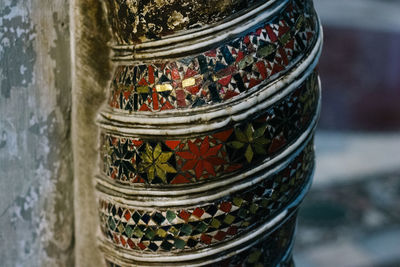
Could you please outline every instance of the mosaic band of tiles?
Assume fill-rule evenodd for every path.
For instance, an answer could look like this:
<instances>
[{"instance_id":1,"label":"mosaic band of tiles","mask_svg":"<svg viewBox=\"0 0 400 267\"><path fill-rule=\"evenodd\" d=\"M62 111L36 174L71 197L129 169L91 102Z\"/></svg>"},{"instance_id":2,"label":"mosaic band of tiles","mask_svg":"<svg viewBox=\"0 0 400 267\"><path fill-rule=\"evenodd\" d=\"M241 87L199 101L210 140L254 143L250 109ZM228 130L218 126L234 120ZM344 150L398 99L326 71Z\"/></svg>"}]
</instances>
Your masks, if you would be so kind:
<instances>
[{"instance_id":1,"label":"mosaic band of tiles","mask_svg":"<svg viewBox=\"0 0 400 267\"><path fill-rule=\"evenodd\" d=\"M101 133L101 150L102 170L105 175L116 182L124 184L142 183L151 184L177 184L194 183L201 180L210 179L226 174L241 171L255 165L272 156L282 151L305 131L315 114L318 102L319 86L317 73L313 72L305 82L289 95L269 108L262 114L251 121L242 123L235 126L221 131L191 139L157 140L147 140L139 138L122 137L109 133Z\"/></svg>"},{"instance_id":2,"label":"mosaic band of tiles","mask_svg":"<svg viewBox=\"0 0 400 267\"><path fill-rule=\"evenodd\" d=\"M271 234L271 235L252 247L234 256L213 264L205 265L203 266L216 267L272 267L276 266L285 267L294 267L292 260L290 256L291 242L295 231L296 223L296 217L292 216L291 218ZM121 267L126 265L121 265L115 264L108 260L107 263L107 267ZM288 253L290 254L288 255L284 256Z\"/></svg>"},{"instance_id":3,"label":"mosaic band of tiles","mask_svg":"<svg viewBox=\"0 0 400 267\"><path fill-rule=\"evenodd\" d=\"M259 0L239 0L235 1L229 0L214 0L202 1L190 0L158 1L154 2L141 0L137 1L121 0L105 0L107 6L109 22L113 31L115 41L119 44L128 44L139 43L151 40L157 40L164 36L170 35L179 31L188 30L215 23L229 16L247 8L257 2L262 2ZM146 12L137 12L142 10L146 10Z\"/></svg>"},{"instance_id":4,"label":"mosaic band of tiles","mask_svg":"<svg viewBox=\"0 0 400 267\"><path fill-rule=\"evenodd\" d=\"M296 224L296 217L293 216L279 228L275 231L267 238L250 249L216 264L208 265L211 267L222 267L220 266L229 267L274 267L280 265L280 267L294 267L291 257L283 258L291 247L291 242L294 235Z\"/></svg>"},{"instance_id":5,"label":"mosaic band of tiles","mask_svg":"<svg viewBox=\"0 0 400 267\"><path fill-rule=\"evenodd\" d=\"M263 181L243 190L220 199L214 203L186 209L172 209L147 211L132 209L101 199L99 200L101 229L105 237L118 246L134 250L140 250L153 252L190 250L202 248L220 242L233 239L239 235L252 229L268 220L297 197L308 182L314 166L314 155L312 139L301 153L297 156L282 170Z\"/></svg>"},{"instance_id":6,"label":"mosaic band of tiles","mask_svg":"<svg viewBox=\"0 0 400 267\"><path fill-rule=\"evenodd\" d=\"M113 108L132 112L149 111L158 111L199 107L223 102L245 92L264 81L272 78L288 69L302 58L315 42L317 35L317 20L310 1L291 1L287 9L274 19L252 32L220 47L194 57L188 57L177 61L163 62L146 65L125 65L117 67L111 84L111 90L108 103Z\"/></svg>"}]
</instances>

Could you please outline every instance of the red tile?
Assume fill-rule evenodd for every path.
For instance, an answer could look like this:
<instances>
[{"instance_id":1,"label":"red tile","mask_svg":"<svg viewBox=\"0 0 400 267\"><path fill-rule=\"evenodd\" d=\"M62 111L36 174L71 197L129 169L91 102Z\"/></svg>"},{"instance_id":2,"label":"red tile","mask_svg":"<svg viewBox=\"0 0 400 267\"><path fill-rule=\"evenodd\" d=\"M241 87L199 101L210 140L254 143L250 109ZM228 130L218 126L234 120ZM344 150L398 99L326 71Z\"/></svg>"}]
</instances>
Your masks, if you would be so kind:
<instances>
[{"instance_id":1,"label":"red tile","mask_svg":"<svg viewBox=\"0 0 400 267\"><path fill-rule=\"evenodd\" d=\"M183 220L187 222L190 216L190 213L186 212L188 211L182 210L179 215L179 217L183 219Z\"/></svg>"},{"instance_id":2,"label":"red tile","mask_svg":"<svg viewBox=\"0 0 400 267\"><path fill-rule=\"evenodd\" d=\"M201 217L204 213L205 211L204 210L200 208L196 208L193 212L192 214L197 217L200 218L201 218Z\"/></svg>"},{"instance_id":3,"label":"red tile","mask_svg":"<svg viewBox=\"0 0 400 267\"><path fill-rule=\"evenodd\" d=\"M165 141L165 143L171 150L175 150L175 148L179 145L181 141L177 140L167 140L169 141Z\"/></svg>"},{"instance_id":4,"label":"red tile","mask_svg":"<svg viewBox=\"0 0 400 267\"><path fill-rule=\"evenodd\" d=\"M227 213L231 210L232 206L233 205L229 202L222 202L220 205L219 209Z\"/></svg>"},{"instance_id":5,"label":"red tile","mask_svg":"<svg viewBox=\"0 0 400 267\"><path fill-rule=\"evenodd\" d=\"M227 233L222 231L218 231L216 235L215 234L214 239L217 239L215 240L221 241L226 237Z\"/></svg>"},{"instance_id":6,"label":"red tile","mask_svg":"<svg viewBox=\"0 0 400 267\"><path fill-rule=\"evenodd\" d=\"M201 241L206 244L211 244L212 238L211 236L204 234L202 234L201 237Z\"/></svg>"},{"instance_id":7,"label":"red tile","mask_svg":"<svg viewBox=\"0 0 400 267\"><path fill-rule=\"evenodd\" d=\"M131 218L131 214L130 214L129 210L126 210L124 216L127 221Z\"/></svg>"},{"instance_id":8,"label":"red tile","mask_svg":"<svg viewBox=\"0 0 400 267\"><path fill-rule=\"evenodd\" d=\"M219 132L213 135L213 137L223 142L225 142L231 135L233 131L233 129L230 129L225 131Z\"/></svg>"}]
</instances>

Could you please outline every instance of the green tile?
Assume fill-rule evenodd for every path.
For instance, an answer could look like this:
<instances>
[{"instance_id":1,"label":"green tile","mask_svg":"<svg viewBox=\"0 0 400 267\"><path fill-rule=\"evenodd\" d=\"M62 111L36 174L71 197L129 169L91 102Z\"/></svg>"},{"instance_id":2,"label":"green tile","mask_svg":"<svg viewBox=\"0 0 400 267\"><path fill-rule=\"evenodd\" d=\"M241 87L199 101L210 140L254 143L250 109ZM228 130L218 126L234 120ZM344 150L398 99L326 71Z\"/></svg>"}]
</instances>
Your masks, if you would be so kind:
<instances>
[{"instance_id":1,"label":"green tile","mask_svg":"<svg viewBox=\"0 0 400 267\"><path fill-rule=\"evenodd\" d=\"M185 224L181 227L180 231L186 235L190 235L191 234L193 230L191 226L192 225Z\"/></svg>"},{"instance_id":2,"label":"green tile","mask_svg":"<svg viewBox=\"0 0 400 267\"><path fill-rule=\"evenodd\" d=\"M143 231L141 231L139 227L136 226L133 231L133 235L134 235L139 238L142 238L144 235Z\"/></svg>"},{"instance_id":3,"label":"green tile","mask_svg":"<svg viewBox=\"0 0 400 267\"><path fill-rule=\"evenodd\" d=\"M112 217L109 217L108 222L108 224L111 230L115 230L116 225L115 224L114 219L113 221Z\"/></svg>"},{"instance_id":4,"label":"green tile","mask_svg":"<svg viewBox=\"0 0 400 267\"><path fill-rule=\"evenodd\" d=\"M219 220L214 218L211 222L211 226L218 229L220 227L221 223Z\"/></svg>"},{"instance_id":5,"label":"green tile","mask_svg":"<svg viewBox=\"0 0 400 267\"><path fill-rule=\"evenodd\" d=\"M166 217L169 222L172 223L175 218L176 218L176 214L175 213L171 211L167 211L166 213Z\"/></svg>"},{"instance_id":6,"label":"green tile","mask_svg":"<svg viewBox=\"0 0 400 267\"><path fill-rule=\"evenodd\" d=\"M240 207L242 205L243 201L243 199L241 198L235 197L233 200L234 205L238 207Z\"/></svg>"},{"instance_id":7,"label":"green tile","mask_svg":"<svg viewBox=\"0 0 400 267\"><path fill-rule=\"evenodd\" d=\"M178 249L183 249L185 246L185 241L184 241L180 239L175 239L174 244L174 246Z\"/></svg>"},{"instance_id":8,"label":"green tile","mask_svg":"<svg viewBox=\"0 0 400 267\"><path fill-rule=\"evenodd\" d=\"M197 231L200 232L204 232L208 227L208 225L203 222L201 222L196 228Z\"/></svg>"},{"instance_id":9,"label":"green tile","mask_svg":"<svg viewBox=\"0 0 400 267\"><path fill-rule=\"evenodd\" d=\"M119 232L119 233L123 233L124 231L124 226L120 223L117 228L118 228Z\"/></svg>"},{"instance_id":10,"label":"green tile","mask_svg":"<svg viewBox=\"0 0 400 267\"><path fill-rule=\"evenodd\" d=\"M127 225L125 228L125 232L128 237L131 238L133 233L133 227L131 225Z\"/></svg>"},{"instance_id":11,"label":"green tile","mask_svg":"<svg viewBox=\"0 0 400 267\"><path fill-rule=\"evenodd\" d=\"M154 231L151 229L147 229L146 233L146 237L151 240L153 239L156 234L155 231Z\"/></svg>"},{"instance_id":12,"label":"green tile","mask_svg":"<svg viewBox=\"0 0 400 267\"><path fill-rule=\"evenodd\" d=\"M235 219L235 217L229 214L227 215L226 215L224 219L224 223L228 224L228 225L232 224Z\"/></svg>"}]
</instances>

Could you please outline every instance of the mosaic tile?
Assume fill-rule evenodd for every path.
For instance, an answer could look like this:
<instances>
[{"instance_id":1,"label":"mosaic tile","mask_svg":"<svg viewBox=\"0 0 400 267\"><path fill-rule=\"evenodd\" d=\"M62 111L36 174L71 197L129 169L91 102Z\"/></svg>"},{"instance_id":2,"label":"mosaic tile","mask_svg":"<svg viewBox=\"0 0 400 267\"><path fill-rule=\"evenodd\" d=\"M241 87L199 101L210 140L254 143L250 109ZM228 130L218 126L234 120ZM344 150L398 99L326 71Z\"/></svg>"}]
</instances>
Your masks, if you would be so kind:
<instances>
[{"instance_id":1,"label":"mosaic tile","mask_svg":"<svg viewBox=\"0 0 400 267\"><path fill-rule=\"evenodd\" d=\"M296 222L295 216L293 216L269 236L265 238L250 248L238 254L213 264L203 265L210 267L262 267L269 266L294 267L292 259L290 255L291 244L291 240L295 232ZM107 260L107 266L112 267L129 266L127 265L119 265L114 263L110 260Z\"/></svg>"},{"instance_id":2,"label":"mosaic tile","mask_svg":"<svg viewBox=\"0 0 400 267\"><path fill-rule=\"evenodd\" d=\"M215 132L193 138L178 140L148 140L137 138L124 137L102 132L101 137L101 148L102 170L105 175L118 183L129 184L139 183L156 184L178 184L193 183L248 169L266 159L272 157L284 149L300 136L307 127L315 114L318 100L318 79L315 71L302 85L289 95L266 110L252 120L233 125Z\"/></svg>"},{"instance_id":3,"label":"mosaic tile","mask_svg":"<svg viewBox=\"0 0 400 267\"><path fill-rule=\"evenodd\" d=\"M312 141L306 147L289 165L272 177L239 192L216 201L212 204L186 209L179 209L155 210L151 212L129 209L100 199L100 215L101 227L104 235L118 246L134 249L157 251L187 250L200 248L212 244L231 239L251 229L275 215L279 210L298 195L308 180L313 168L314 155ZM138 214L136 219L130 214ZM143 243L143 247L138 246ZM133 245L129 245L128 241Z\"/></svg>"},{"instance_id":4,"label":"mosaic tile","mask_svg":"<svg viewBox=\"0 0 400 267\"><path fill-rule=\"evenodd\" d=\"M206 265L210 267L260 267L273 266L288 267L294 267L293 262L290 256L286 258L284 257L290 248L291 242L295 231L296 223L295 217L292 217L266 239L262 240L257 244L241 253L215 264Z\"/></svg>"},{"instance_id":5,"label":"mosaic tile","mask_svg":"<svg viewBox=\"0 0 400 267\"><path fill-rule=\"evenodd\" d=\"M317 22L313 12L312 6L309 2L297 1L292 0L286 9L276 17L259 26L256 30L219 47L196 56L182 59L177 61L157 62L146 65L121 65L116 68L111 85L108 104L113 108L133 112L149 111L158 112L166 110L192 108L219 103L223 102L249 90L264 81L273 79L299 61L315 42L317 35Z\"/></svg>"}]
</instances>

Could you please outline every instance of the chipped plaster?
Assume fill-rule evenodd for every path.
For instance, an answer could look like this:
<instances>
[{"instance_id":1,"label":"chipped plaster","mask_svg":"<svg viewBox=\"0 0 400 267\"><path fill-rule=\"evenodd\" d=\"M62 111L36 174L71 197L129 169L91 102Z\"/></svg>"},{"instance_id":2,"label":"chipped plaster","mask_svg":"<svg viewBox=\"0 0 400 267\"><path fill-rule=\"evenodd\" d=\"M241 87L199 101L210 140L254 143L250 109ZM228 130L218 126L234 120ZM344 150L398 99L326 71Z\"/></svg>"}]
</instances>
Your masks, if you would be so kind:
<instances>
[{"instance_id":1,"label":"chipped plaster","mask_svg":"<svg viewBox=\"0 0 400 267\"><path fill-rule=\"evenodd\" d=\"M0 158L0 224L2 228L0 239L2 266L71 266L73 259L73 213L72 190L72 161L70 133L71 90L68 15L68 3L64 1L47 1L1 0L0 5Z\"/></svg>"}]
</instances>

